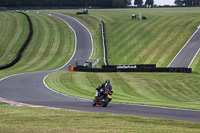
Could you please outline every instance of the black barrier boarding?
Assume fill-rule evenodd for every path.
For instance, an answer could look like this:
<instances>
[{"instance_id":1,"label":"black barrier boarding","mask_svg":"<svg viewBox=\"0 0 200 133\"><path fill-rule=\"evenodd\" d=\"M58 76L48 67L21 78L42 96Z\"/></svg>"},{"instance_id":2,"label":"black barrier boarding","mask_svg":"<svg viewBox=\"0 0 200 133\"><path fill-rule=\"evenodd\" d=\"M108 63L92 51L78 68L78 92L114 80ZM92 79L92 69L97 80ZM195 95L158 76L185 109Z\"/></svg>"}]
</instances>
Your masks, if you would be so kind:
<instances>
[{"instance_id":1,"label":"black barrier boarding","mask_svg":"<svg viewBox=\"0 0 200 133\"><path fill-rule=\"evenodd\" d=\"M149 68L151 67L147 68L149 67L144 68L146 67L134 68L127 68L129 69L123 68L118 69L116 68L96 68L80 67L74 67L74 71L87 72L160 72L175 73L192 73L192 69L190 68L173 68L175 67L171 68L158 68L160 67L156 68L157 67Z\"/></svg>"},{"instance_id":2,"label":"black barrier boarding","mask_svg":"<svg viewBox=\"0 0 200 133\"><path fill-rule=\"evenodd\" d=\"M104 59L104 64L107 65L108 65L108 61L107 52L106 40L105 31L105 26L103 25L105 25L102 19L101 24L102 38L103 47Z\"/></svg>"}]
</instances>

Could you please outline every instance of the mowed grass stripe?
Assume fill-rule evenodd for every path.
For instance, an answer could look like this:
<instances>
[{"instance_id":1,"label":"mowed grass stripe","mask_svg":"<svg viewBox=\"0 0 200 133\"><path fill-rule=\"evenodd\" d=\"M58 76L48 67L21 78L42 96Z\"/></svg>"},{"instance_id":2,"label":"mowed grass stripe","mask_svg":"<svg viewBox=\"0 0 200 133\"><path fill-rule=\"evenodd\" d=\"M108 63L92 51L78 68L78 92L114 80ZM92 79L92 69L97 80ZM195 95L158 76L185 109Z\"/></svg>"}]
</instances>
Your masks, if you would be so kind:
<instances>
[{"instance_id":1,"label":"mowed grass stripe","mask_svg":"<svg viewBox=\"0 0 200 133\"><path fill-rule=\"evenodd\" d=\"M15 68L12 69L20 71L24 70L31 71L46 70L50 70L57 69L64 65L71 57L73 53L73 51L75 47L75 38L73 32L68 26L67 24L60 20L52 16L48 16L44 14L39 14L29 13L28 15L30 16L33 23L33 28L34 32L33 37L28 47L24 53L23 52L23 57L21 61L17 64Z\"/></svg>"},{"instance_id":2,"label":"mowed grass stripe","mask_svg":"<svg viewBox=\"0 0 200 133\"><path fill-rule=\"evenodd\" d=\"M137 35L142 31L141 28L142 27L149 27L147 26L151 23L150 21L144 22L138 22L138 19L137 21L136 19L134 23L134 20L132 22L128 21L127 23L121 22L123 23L118 24L118 27L120 30L116 32L112 32L116 30L112 29L107 32L109 33L107 39L108 37L108 41L112 41L115 45L116 50L117 49L121 49L124 46L126 42L132 40L130 39L135 40ZM110 25L105 27L111 27L112 24L108 24ZM122 35L118 38L117 35L120 34ZM120 27L123 27L123 29L120 29ZM125 27L122 26L124 25ZM110 38L112 39L109 39Z\"/></svg>"},{"instance_id":3,"label":"mowed grass stripe","mask_svg":"<svg viewBox=\"0 0 200 133\"><path fill-rule=\"evenodd\" d=\"M142 26L136 26L139 28L133 29L132 28L132 32L136 31L134 35L133 33L131 34L130 32L131 36L133 34L133 38L132 39L137 41L133 43L129 43L128 40L126 44L125 42L122 46L124 46L124 50L122 47L120 51L123 50L124 52L118 52L121 53L125 58L126 56L126 60L127 58L128 60L130 55L131 56L133 57L130 59L136 58L136 57L140 51L141 50L146 50L145 48L147 44L148 46L147 42L149 41L149 37L148 39L147 36L151 36L150 40L153 40L155 35L156 34L148 34L151 32L148 32L154 29L154 26L158 25L158 24L162 22L157 22L153 23L152 21L146 22L145 21L140 23L145 23L144 27ZM126 45L130 46L126 49ZM143 43L146 45L141 45L141 43ZM130 52L125 52L126 51L132 51ZM164 20L166 19L162 20L160 21L166 21ZM122 54L125 53L125 55ZM129 55L126 54L131 54L128 56ZM134 61L133 63L135 63Z\"/></svg>"},{"instance_id":4,"label":"mowed grass stripe","mask_svg":"<svg viewBox=\"0 0 200 133\"><path fill-rule=\"evenodd\" d=\"M17 54L20 48L21 48L25 41L28 35L29 31L29 27L28 22L26 17L22 14L14 13L16 14L11 14L11 12L1 12L0 15L2 18L0 24L0 34L1 38L0 47L1 45L0 54L0 65L2 65L6 64L12 60L14 59L14 58Z\"/></svg>"},{"instance_id":5,"label":"mowed grass stripe","mask_svg":"<svg viewBox=\"0 0 200 133\"><path fill-rule=\"evenodd\" d=\"M12 17L10 14L6 13L0 13L1 18L0 25L0 32L1 40L0 44L1 46L0 53L0 57L2 57L3 53L4 55L5 50L7 47L7 45L10 45L10 42L16 34L16 30L21 27L18 25L19 21L18 20L20 19L15 18L17 17L13 15ZM10 38L12 39L8 39L8 36L12 37Z\"/></svg>"},{"instance_id":6,"label":"mowed grass stripe","mask_svg":"<svg viewBox=\"0 0 200 133\"><path fill-rule=\"evenodd\" d=\"M150 53L154 53L156 49L153 47L157 44L154 41L158 41L159 43L160 38L162 38L165 34L164 32L160 32L160 30L155 31L152 35L152 33L151 30L146 31L143 35L137 37L141 38L139 39L142 41L137 44L140 45L144 46L139 48L141 49L138 49L135 53L135 55L137 55L134 59L135 62L139 62L141 63L145 62L146 59L145 59L147 55L146 53L150 51L152 52ZM157 33L159 33L159 40L155 39L158 38ZM152 41L155 43L149 43L149 41ZM153 25L152 30L155 28ZM148 36L150 38L145 38ZM145 44L143 45L141 44ZM150 56L149 54L148 56Z\"/></svg>"},{"instance_id":7,"label":"mowed grass stripe","mask_svg":"<svg viewBox=\"0 0 200 133\"><path fill-rule=\"evenodd\" d=\"M4 47L2 49L4 51L3 55L0 55L0 61L1 61L1 64L5 63L6 64L8 61L11 61L13 57L14 58L15 55L12 54L10 52L13 52L10 50L15 47L14 46L16 43L18 38L19 39L20 36L23 28L21 25L22 24L22 19L21 16L19 14L17 14L17 17L15 17L15 20L7 20L7 21L5 21L5 23L3 24L4 26L3 27L9 27L9 28L6 28L6 29L2 29L2 31L6 31L6 30L9 30L10 27L9 26L11 25L11 26L14 26L14 27L12 27L14 30L13 30L13 33L11 34L12 38L5 41L10 41L6 43L3 39L8 39L5 37L4 36L10 36L10 34L8 35L7 34L4 34L4 36L2 37L3 38L2 40L3 40L3 42L5 42L5 44L4 44L6 47L5 48ZM10 25L8 24L8 21L15 22L16 24L14 25L10 23ZM1 37L2 35L0 35ZM7 46L5 44L7 44ZM17 18L17 17L19 17ZM12 35L13 34L13 36ZM18 26L19 25L19 26ZM6 32L5 32L6 33ZM2 46L2 45L1 45ZM14 51L14 50L13 50ZM17 54L17 53L16 54Z\"/></svg>"},{"instance_id":8,"label":"mowed grass stripe","mask_svg":"<svg viewBox=\"0 0 200 133\"><path fill-rule=\"evenodd\" d=\"M49 55L54 55L54 52L50 52L56 50L57 51L59 46L60 45L55 46L55 41L57 41L59 45L59 41L60 40L55 40L56 36L56 35L58 31L56 31L57 27L54 23L53 25L53 21L52 21L47 18L46 20L46 17L43 21L43 22L42 26L45 27L46 25L46 28L44 28L48 30L45 30L44 31L44 35L46 36L44 36L42 44L44 44L40 48L37 54L41 55L40 56L36 61L36 62L40 62L40 67L43 68L41 67L47 66L47 63L52 61L50 60L54 57ZM36 68L36 69L40 69L40 68ZM55 35L52 35L53 34Z\"/></svg>"},{"instance_id":9,"label":"mowed grass stripe","mask_svg":"<svg viewBox=\"0 0 200 133\"><path fill-rule=\"evenodd\" d=\"M39 66L38 66L34 69L39 69L37 68L42 69L40 68L44 66L44 64L43 63L48 60L50 60L47 58L52 56L48 56L49 52L50 51L52 47L52 42L50 41L54 38L51 38L51 30L50 32L51 28L50 26L52 23L52 21L49 21L47 24L46 20L45 22L46 18L43 17L46 17L46 16L42 17L40 17L41 23L41 27L43 27L43 36L41 44L38 50L37 51L36 56L37 54L37 58L34 58L34 60L32 60L31 64L35 64L36 62L40 62Z\"/></svg>"},{"instance_id":10,"label":"mowed grass stripe","mask_svg":"<svg viewBox=\"0 0 200 133\"><path fill-rule=\"evenodd\" d=\"M124 48L127 44L126 45L128 39L130 42L131 38L133 40L136 38L137 34L141 32L140 29L141 31L140 26L141 28L144 24L144 26L146 25L147 27L148 23L145 23L141 24L137 23L136 25L134 24L133 23L130 27L128 22L127 24L123 24L127 26L125 27L127 28L124 28L115 34L114 33L112 34L108 34L108 38L110 38L110 36L113 36L113 39L109 39L108 42L112 41L112 44L114 44L114 48L118 50L118 49L120 50L124 49ZM117 38L117 34L121 34L119 33L123 33L121 37ZM117 54L119 52L120 54L120 51L116 51ZM128 25L129 27L128 29L127 27ZM108 27L107 25L106 28ZM121 27L120 25L119 27ZM110 32L112 32L111 30ZM136 27L138 28L135 28ZM108 44L109 46L109 43Z\"/></svg>"},{"instance_id":11,"label":"mowed grass stripe","mask_svg":"<svg viewBox=\"0 0 200 133\"><path fill-rule=\"evenodd\" d=\"M139 50L140 53L137 53L138 56L136 57L134 61L138 62L139 61L146 63L147 63L146 61L150 62L148 61L149 59L147 58L151 58L155 59L154 58L152 54L156 54L159 50L160 51L162 50L158 48L161 47L164 40L165 40L166 36L168 33L171 34L169 31L170 31L170 28L166 28L169 22L170 22L174 19L176 18L168 19L166 18L165 20L160 23L162 24L158 24L159 26L156 25L152 27L152 30L149 30L151 36L152 33L154 33L154 38L150 36L144 36L143 38L147 37L148 40L146 41L148 42L149 39L153 39L151 43L146 44L147 46L143 49ZM151 64L156 64L156 61L154 61L154 63L152 62ZM160 56L162 56L161 54Z\"/></svg>"},{"instance_id":12,"label":"mowed grass stripe","mask_svg":"<svg viewBox=\"0 0 200 133\"><path fill-rule=\"evenodd\" d=\"M25 69L31 68L35 69L31 66L37 62L38 58L42 58L41 56L37 56L39 55L38 53L41 47L42 47L41 45L43 44L43 40L45 36L45 30L49 30L46 28L44 29L45 26L47 26L43 24L43 22L42 18L38 17L34 17L29 15L33 24L33 36L29 44L27 50L22 54L24 55L22 61L26 63L27 64L22 67L19 67L19 71Z\"/></svg>"},{"instance_id":13,"label":"mowed grass stripe","mask_svg":"<svg viewBox=\"0 0 200 133\"><path fill-rule=\"evenodd\" d=\"M157 64L159 66L163 66L159 64L158 61L159 60L162 58L165 51L170 51L169 46L168 48L168 43L172 42L170 41L172 40L178 36L180 36L181 32L179 29L175 28L171 29L170 24L167 24L168 25L170 26L166 26L166 24L165 22L165 25L162 26L162 29L163 35L159 35L159 33L156 34L160 36L156 37L158 38L157 42L154 42L154 44L149 44L149 47L147 47L146 53L142 53L140 54L149 55L144 57L146 57L146 59L144 58L145 61L143 61L147 64L152 63L154 60L154 64ZM173 22L178 24L178 23L183 20L179 19L178 18L178 22L176 22L177 18L173 18L168 21L169 22L173 21ZM168 38L170 39L165 39ZM173 44L172 45L173 47ZM165 58L166 60L166 57Z\"/></svg>"}]
</instances>

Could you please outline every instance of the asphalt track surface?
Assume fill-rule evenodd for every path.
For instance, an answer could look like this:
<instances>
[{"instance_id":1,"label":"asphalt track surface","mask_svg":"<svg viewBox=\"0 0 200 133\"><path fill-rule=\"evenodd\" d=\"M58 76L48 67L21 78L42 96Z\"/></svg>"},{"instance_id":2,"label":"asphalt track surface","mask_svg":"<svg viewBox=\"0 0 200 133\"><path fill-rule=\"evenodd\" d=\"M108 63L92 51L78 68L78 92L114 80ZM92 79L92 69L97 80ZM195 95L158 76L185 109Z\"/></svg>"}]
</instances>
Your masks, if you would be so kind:
<instances>
[{"instance_id":1,"label":"asphalt track surface","mask_svg":"<svg viewBox=\"0 0 200 133\"><path fill-rule=\"evenodd\" d=\"M196 31L191 37L181 50L179 52L169 65L168 67L186 67L188 68L191 64L198 53L200 49L200 32L199 27Z\"/></svg>"},{"instance_id":2,"label":"asphalt track surface","mask_svg":"<svg viewBox=\"0 0 200 133\"><path fill-rule=\"evenodd\" d=\"M92 39L90 34L88 30L76 20L70 17L61 14L51 13L51 15L55 16L61 19L70 25L74 31L77 39L76 44L76 49L74 54L70 61L66 65L59 69L54 71L49 71L35 72L16 75L5 78L0 81L0 100L10 103L14 103L20 105L45 107L67 109L72 110L93 112L97 112L117 114L132 115L149 117L170 119L187 121L200 122L200 111L167 108L148 106L125 104L109 103L107 107L95 106L94 108L92 105L92 101L90 100L73 97L58 93L46 87L43 82L44 78L48 75L55 72L60 71L67 70L69 65L74 67L75 63L74 60L79 58L79 64L84 64L85 60L89 59L92 53L93 48L92 47Z\"/></svg>"}]
</instances>

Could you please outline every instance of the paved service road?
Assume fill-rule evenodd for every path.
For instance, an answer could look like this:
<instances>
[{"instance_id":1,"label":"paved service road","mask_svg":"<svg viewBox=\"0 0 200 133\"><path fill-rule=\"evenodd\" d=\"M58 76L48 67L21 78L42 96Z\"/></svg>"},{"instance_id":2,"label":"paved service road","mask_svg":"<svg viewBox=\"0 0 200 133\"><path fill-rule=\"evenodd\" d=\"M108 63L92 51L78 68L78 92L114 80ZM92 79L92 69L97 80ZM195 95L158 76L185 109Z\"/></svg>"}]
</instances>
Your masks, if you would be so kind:
<instances>
[{"instance_id":1,"label":"paved service road","mask_svg":"<svg viewBox=\"0 0 200 133\"><path fill-rule=\"evenodd\" d=\"M191 64L194 58L195 58L199 51L200 47L200 31L198 28L197 30L185 45L180 51L177 55L169 65L168 67L186 67L188 68Z\"/></svg>"},{"instance_id":2,"label":"paved service road","mask_svg":"<svg viewBox=\"0 0 200 133\"><path fill-rule=\"evenodd\" d=\"M46 107L60 108L74 110L94 112L100 112L118 114L133 115L150 117L171 119L189 121L200 122L200 111L184 110L168 108L163 108L147 106L137 105L121 104L111 103L106 107L97 106L95 107L92 106L92 101L90 100L82 99L64 95L53 91L49 89L43 84L43 80L47 75L58 71L67 70L69 65L73 66L75 65L74 60L81 58L80 64L84 64L84 61L90 58L92 51L92 40L90 34L87 29L78 22L72 18L60 14L50 13L55 16L56 16L69 24L72 28L76 34L77 40L76 50L72 58L65 66L58 70L53 71L35 72L23 74L15 75L4 79L0 81L0 100L9 102L7 103L12 103L12 101L18 102L18 104L25 103L25 104L41 106Z\"/></svg>"}]
</instances>

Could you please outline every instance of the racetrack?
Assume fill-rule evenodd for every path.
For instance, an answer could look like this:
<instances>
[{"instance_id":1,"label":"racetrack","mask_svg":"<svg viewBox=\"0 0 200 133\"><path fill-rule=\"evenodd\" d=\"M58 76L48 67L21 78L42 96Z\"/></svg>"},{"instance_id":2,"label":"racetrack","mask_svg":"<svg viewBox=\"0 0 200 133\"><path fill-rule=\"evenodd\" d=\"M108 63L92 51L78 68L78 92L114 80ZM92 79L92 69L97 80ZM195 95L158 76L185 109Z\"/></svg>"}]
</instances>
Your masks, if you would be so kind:
<instances>
[{"instance_id":1,"label":"racetrack","mask_svg":"<svg viewBox=\"0 0 200 133\"><path fill-rule=\"evenodd\" d=\"M74 110L94 112L100 112L118 114L133 115L150 117L171 119L189 121L200 122L200 111L187 110L166 108L155 107L138 105L120 104L113 103L109 103L108 107L104 108L100 106L94 107L92 105L92 101L90 100L82 99L64 95L53 91L45 86L43 82L44 78L48 75L55 72L67 70L69 65L74 67L75 63L75 59L80 59L78 64L82 65L91 57L92 51L92 39L90 34L88 30L76 20L70 17L61 14L51 13L51 15L55 16L61 19L69 24L74 31L76 36L76 49L74 54L70 61L66 65L59 69L54 71L35 72L11 76L1 80L0 83L0 97L7 100L8 103L12 101L33 105L37 105L41 106L59 108Z\"/></svg>"},{"instance_id":2,"label":"racetrack","mask_svg":"<svg viewBox=\"0 0 200 133\"><path fill-rule=\"evenodd\" d=\"M196 31L188 41L185 45L179 52L169 65L168 67L189 67L194 59L198 53L200 49L200 42L199 44L200 40L200 32L199 27Z\"/></svg>"}]
</instances>

